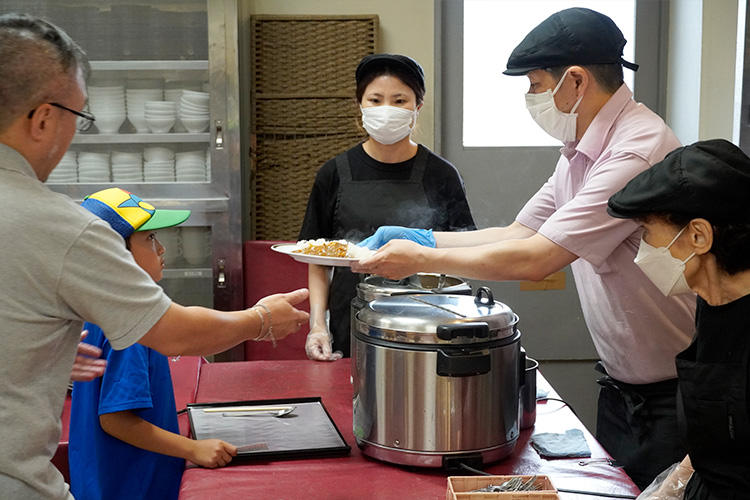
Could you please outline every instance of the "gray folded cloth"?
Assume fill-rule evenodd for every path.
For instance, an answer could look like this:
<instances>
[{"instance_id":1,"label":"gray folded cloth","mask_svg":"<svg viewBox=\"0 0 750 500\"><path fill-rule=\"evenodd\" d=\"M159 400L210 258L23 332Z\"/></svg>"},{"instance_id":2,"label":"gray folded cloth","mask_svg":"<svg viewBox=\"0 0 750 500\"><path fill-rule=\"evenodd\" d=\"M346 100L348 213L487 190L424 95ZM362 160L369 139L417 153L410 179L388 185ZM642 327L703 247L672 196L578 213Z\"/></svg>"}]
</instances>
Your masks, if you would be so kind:
<instances>
[{"instance_id":1,"label":"gray folded cloth","mask_svg":"<svg viewBox=\"0 0 750 500\"><path fill-rule=\"evenodd\" d=\"M533 446L542 457L547 458L563 458L568 457L573 458L590 457L591 453L584 436L583 432L579 429L568 429L564 434L554 433L536 433L532 435L531 440Z\"/></svg>"}]
</instances>

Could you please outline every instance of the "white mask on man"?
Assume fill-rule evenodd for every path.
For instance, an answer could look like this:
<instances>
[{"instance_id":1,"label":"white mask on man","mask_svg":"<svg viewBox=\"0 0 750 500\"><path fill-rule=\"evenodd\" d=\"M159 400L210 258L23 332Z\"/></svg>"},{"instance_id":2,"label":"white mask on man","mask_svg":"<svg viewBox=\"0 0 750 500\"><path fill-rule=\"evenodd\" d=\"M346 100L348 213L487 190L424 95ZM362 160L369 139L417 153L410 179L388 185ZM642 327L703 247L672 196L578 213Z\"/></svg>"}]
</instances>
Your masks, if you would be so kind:
<instances>
[{"instance_id":1,"label":"white mask on man","mask_svg":"<svg viewBox=\"0 0 750 500\"><path fill-rule=\"evenodd\" d=\"M634 261L637 265L665 296L669 296L692 293L684 275L685 265L696 253L691 254L685 261L673 257L669 249L688 226L685 226L666 247L653 247L641 239L639 249Z\"/></svg>"},{"instance_id":2,"label":"white mask on man","mask_svg":"<svg viewBox=\"0 0 750 500\"><path fill-rule=\"evenodd\" d=\"M382 144L387 145L393 144L403 139L409 135L416 123L418 113L418 109L413 110L397 107L385 105L377 106L361 108L363 126L372 139Z\"/></svg>"},{"instance_id":3,"label":"white mask on man","mask_svg":"<svg viewBox=\"0 0 750 500\"><path fill-rule=\"evenodd\" d=\"M560 88L568 72L567 70L557 84L554 90L549 89L545 92L536 94L528 93L525 96L527 108L535 122L546 132L551 136L563 142L570 142L576 140L576 129L577 115L575 112L583 97L583 93L577 100L570 113L565 113L559 110L556 105L554 100L554 96Z\"/></svg>"}]
</instances>

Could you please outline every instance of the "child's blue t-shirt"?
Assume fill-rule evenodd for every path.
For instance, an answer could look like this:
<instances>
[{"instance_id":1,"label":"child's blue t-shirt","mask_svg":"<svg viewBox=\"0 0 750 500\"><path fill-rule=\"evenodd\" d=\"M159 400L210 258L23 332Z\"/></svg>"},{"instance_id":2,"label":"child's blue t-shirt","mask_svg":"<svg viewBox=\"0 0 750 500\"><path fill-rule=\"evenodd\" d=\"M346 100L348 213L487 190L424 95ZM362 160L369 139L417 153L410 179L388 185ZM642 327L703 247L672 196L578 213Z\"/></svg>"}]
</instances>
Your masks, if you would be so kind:
<instances>
[{"instance_id":1,"label":"child's blue t-shirt","mask_svg":"<svg viewBox=\"0 0 750 500\"><path fill-rule=\"evenodd\" d=\"M123 350L113 350L98 325L87 323L83 327L90 332L85 341L102 349L102 356L108 363L103 377L87 382L75 382L73 387L69 441L69 459L71 492L77 500L158 500L177 500L185 460L140 449L124 442L104 432L99 423L99 415L130 409L139 417L170 432L179 433L173 389L168 358L149 348L136 344Z\"/></svg>"}]
</instances>

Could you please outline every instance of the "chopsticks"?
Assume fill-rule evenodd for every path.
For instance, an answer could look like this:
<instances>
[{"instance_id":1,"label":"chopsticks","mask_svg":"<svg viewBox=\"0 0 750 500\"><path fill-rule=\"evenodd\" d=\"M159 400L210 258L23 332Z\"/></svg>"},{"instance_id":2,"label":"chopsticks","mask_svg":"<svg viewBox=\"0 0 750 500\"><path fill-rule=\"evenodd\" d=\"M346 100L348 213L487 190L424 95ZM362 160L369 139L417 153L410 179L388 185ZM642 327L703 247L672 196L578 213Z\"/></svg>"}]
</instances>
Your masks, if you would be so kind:
<instances>
[{"instance_id":1,"label":"chopsticks","mask_svg":"<svg viewBox=\"0 0 750 500\"><path fill-rule=\"evenodd\" d=\"M233 406L229 407L222 407L204 408L204 413L231 412L266 412L281 411L288 410L292 406L281 406L277 407L269 406L265 407L253 406Z\"/></svg>"}]
</instances>

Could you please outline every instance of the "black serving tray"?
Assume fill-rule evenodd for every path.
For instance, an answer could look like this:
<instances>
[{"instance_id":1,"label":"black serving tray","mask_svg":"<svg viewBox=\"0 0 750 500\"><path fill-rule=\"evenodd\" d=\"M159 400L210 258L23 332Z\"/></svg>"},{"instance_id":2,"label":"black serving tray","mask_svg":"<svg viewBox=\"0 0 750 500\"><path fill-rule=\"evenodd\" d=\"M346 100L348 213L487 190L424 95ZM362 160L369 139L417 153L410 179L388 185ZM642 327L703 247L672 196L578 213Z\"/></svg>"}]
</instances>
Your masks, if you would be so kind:
<instances>
[{"instance_id":1,"label":"black serving tray","mask_svg":"<svg viewBox=\"0 0 750 500\"><path fill-rule=\"evenodd\" d=\"M194 439L220 439L238 447L238 454L232 462L250 460L291 459L296 458L344 455L350 452L351 448L346 442L319 397L207 403L190 403L187 407L192 435ZM238 407L284 407L293 405L296 409L287 416L277 417L270 412L246 412L236 411ZM227 412L216 411L225 407Z\"/></svg>"}]
</instances>

